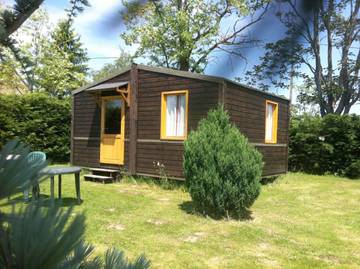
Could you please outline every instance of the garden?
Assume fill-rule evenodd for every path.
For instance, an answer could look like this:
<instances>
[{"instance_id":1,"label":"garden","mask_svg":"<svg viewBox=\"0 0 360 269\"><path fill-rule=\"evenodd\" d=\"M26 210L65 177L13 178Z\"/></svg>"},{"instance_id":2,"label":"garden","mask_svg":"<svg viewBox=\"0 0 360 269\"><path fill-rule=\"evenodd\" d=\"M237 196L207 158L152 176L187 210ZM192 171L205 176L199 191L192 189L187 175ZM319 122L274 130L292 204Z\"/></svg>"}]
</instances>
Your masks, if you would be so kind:
<instances>
[{"instance_id":1,"label":"garden","mask_svg":"<svg viewBox=\"0 0 360 269\"><path fill-rule=\"evenodd\" d=\"M299 173L291 173L279 178L275 181L262 186L261 194L251 208L251 213L247 219L241 220L214 219L200 214L194 211L190 196L182 185L169 190L146 179L127 178L120 183L110 184L101 184L85 181L81 182L83 204L77 206L73 177L68 175L63 178L63 199L56 202L59 207L67 208L71 205L75 206L73 214L85 213L86 219L85 240L95 246L95 254L102 254L110 245L125 251L125 255L132 259L143 252L152 264L152 268L330 268L356 268L360 262L358 251L360 247L360 207L360 182L333 176L318 176ZM40 185L42 197L46 202L50 193L48 180ZM22 204L22 195L17 200Z\"/></svg>"},{"instance_id":2,"label":"garden","mask_svg":"<svg viewBox=\"0 0 360 269\"><path fill-rule=\"evenodd\" d=\"M360 53L358 45L360 38L360 0L314 1L299 0L269 1L168 0L164 1L22 0L0 1L0 268L112 269L185 268L358 268L360 264L360 131L359 100ZM115 127L106 134L130 144L135 153L129 157L135 162L114 171L121 176L109 185L85 180L86 168L70 166L70 154L74 152L74 115L80 115L74 103L99 114L83 113L77 139L82 144L95 144L102 139L93 135L106 129L106 118ZM183 172L185 181L172 180L166 166L155 160L150 160L159 170L159 178L136 176L137 140L178 144L180 165L176 169ZM184 79L179 90L174 78L154 77L133 67L136 61L157 68L167 68L164 74L193 73ZM72 95L90 81L114 81L83 103L76 100ZM126 119L125 98L131 115L146 114L144 131L138 131L139 122L136 117L130 123L131 142L116 120ZM106 102L100 102L100 95L108 99L111 94L125 100L113 104L121 108L114 118L106 116ZM131 65L126 89L113 88L116 80L125 78L118 74L110 80L105 78ZM223 77L213 97L202 73ZM140 84L146 89L155 88L154 94L147 90L146 110L138 110L137 97L145 94L138 89ZM264 178L265 165L277 168L280 162L287 174L271 173ZM253 97L235 96L232 84L238 86L241 92L252 91ZM109 44L115 35L122 40L116 51ZM85 147L78 150L84 157L95 152ZM88 126L84 114L91 119L91 135L84 131ZM190 96L201 92L209 98L198 98L203 104ZM152 105L161 99L161 109ZM201 81L192 85L190 77ZM101 162L108 164L127 164L122 162ZM187 118L188 111L193 112L194 118ZM282 100L280 104L271 100L278 97ZM159 115L160 124L152 120ZM147 77L148 85L140 78ZM148 134L156 129L154 137ZM142 138L138 133L153 139ZM165 84L157 84L161 78Z\"/></svg>"},{"instance_id":3,"label":"garden","mask_svg":"<svg viewBox=\"0 0 360 269\"><path fill-rule=\"evenodd\" d=\"M73 175L63 175L62 199L51 200L49 180L44 180L40 185L41 194L38 200L25 204L23 195L15 186L30 186L43 177L38 175L46 163L28 165L24 157L29 149L15 142L5 145L1 156L20 156L19 160L11 162L3 159L1 177L3 189L0 193L3 216L0 220L11 223L14 230L9 231L10 252L14 253L14 263L23 262L17 244L22 241L17 236L37 233L43 225L48 226L34 244L43 245L47 234L58 234L61 246L57 262L65 268L70 262L77 268L101 268L104 261L104 268L208 268L301 268L355 267L360 261L356 251L360 246L359 206L360 181L352 179L359 178L357 154L359 118L355 116L343 116L340 122L336 116L321 118L294 118L293 123L293 144L307 142L307 151L313 150L313 162L305 162L302 158L302 147L292 146L290 161L292 169L304 170L309 169L309 174L298 172L261 180L262 157L231 122L227 113L221 106L209 112L208 117L200 121L198 129L190 134L185 144L184 159L186 183L123 175L119 183L107 184L85 181L81 182L81 203L76 199ZM325 149L332 152L343 151L347 152L339 166L326 166L336 155L326 154ZM324 141L318 142L324 128L328 136ZM318 133L305 127L313 126L313 122L317 122ZM16 233L19 223L28 229ZM56 264L51 251L46 257ZM55 245L48 245L48 249L59 248ZM34 255L40 248L34 248ZM56 162L49 167L57 167ZM55 225L55 232L50 225Z\"/></svg>"}]
</instances>

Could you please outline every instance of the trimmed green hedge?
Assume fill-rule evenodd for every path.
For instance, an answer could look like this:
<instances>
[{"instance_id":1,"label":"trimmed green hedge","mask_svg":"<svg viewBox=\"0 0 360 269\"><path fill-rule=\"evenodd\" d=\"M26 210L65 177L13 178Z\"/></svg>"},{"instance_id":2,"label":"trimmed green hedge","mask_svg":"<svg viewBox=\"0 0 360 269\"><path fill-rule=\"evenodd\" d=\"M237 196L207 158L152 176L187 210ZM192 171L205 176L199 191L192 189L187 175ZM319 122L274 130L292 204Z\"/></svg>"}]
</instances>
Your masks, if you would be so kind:
<instances>
[{"instance_id":1,"label":"trimmed green hedge","mask_svg":"<svg viewBox=\"0 0 360 269\"><path fill-rule=\"evenodd\" d=\"M48 159L54 162L68 162L70 154L70 136L71 114L71 104L69 98L63 99L58 99L47 95L43 93L32 93L21 95L0 95L0 147L2 147L7 141L16 137L21 141L30 146L32 150L38 150L46 153Z\"/></svg>"},{"instance_id":2,"label":"trimmed green hedge","mask_svg":"<svg viewBox=\"0 0 360 269\"><path fill-rule=\"evenodd\" d=\"M356 115L344 115L342 116L330 114L322 118L320 117L302 116L294 117L291 122L290 133L290 141L289 145L290 149L289 160L290 169L293 171L302 171L310 173L319 174L329 173L343 175L350 169L355 172L355 162L359 160L360 156L360 116ZM348 168L351 164L353 168ZM351 172L354 178L353 172Z\"/></svg>"}]
</instances>

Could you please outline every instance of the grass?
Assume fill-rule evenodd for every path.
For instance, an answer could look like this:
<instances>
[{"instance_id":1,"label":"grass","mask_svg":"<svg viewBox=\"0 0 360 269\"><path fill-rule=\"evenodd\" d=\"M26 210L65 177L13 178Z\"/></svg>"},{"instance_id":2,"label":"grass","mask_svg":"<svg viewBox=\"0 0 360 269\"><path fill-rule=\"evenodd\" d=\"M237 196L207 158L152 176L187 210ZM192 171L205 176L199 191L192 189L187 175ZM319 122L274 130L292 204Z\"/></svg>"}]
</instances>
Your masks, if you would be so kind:
<instances>
[{"instance_id":1,"label":"grass","mask_svg":"<svg viewBox=\"0 0 360 269\"><path fill-rule=\"evenodd\" d=\"M152 261L152 268L329 268L358 268L360 264L360 182L331 176L316 176L301 174L289 174L263 187L260 196L251 209L251 219L242 221L232 220L216 220L198 215L193 212L190 196L180 186L170 191L150 182L129 180L119 183L105 185L91 182L81 181L81 192L84 202L80 205L75 206L75 212L84 212L87 218L86 240L96 246L96 250L101 252L110 247L117 247L125 251L126 255L131 258L143 253ZM64 176L63 181L63 201L57 200L58 206L68 206L75 203L75 189L73 176ZM49 180L41 185L42 194L49 195Z\"/></svg>"}]
</instances>

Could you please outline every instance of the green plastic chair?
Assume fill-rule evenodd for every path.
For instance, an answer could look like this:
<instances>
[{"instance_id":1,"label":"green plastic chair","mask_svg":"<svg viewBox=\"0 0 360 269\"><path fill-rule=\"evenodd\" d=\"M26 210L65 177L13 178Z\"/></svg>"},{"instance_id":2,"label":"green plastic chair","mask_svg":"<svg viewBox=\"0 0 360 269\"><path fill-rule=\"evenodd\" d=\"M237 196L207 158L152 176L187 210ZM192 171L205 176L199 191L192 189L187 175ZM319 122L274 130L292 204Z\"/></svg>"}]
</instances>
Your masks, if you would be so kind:
<instances>
[{"instance_id":1,"label":"green plastic chair","mask_svg":"<svg viewBox=\"0 0 360 269\"><path fill-rule=\"evenodd\" d=\"M30 152L27 156L27 161L29 165L41 164L45 162L46 162L46 155L44 152L38 151L33 151L35 152ZM38 199L40 195L40 189L39 184L36 184L36 185L32 187L32 196L33 200L36 199ZM24 198L26 202L29 201L29 194L30 190L24 190Z\"/></svg>"}]
</instances>

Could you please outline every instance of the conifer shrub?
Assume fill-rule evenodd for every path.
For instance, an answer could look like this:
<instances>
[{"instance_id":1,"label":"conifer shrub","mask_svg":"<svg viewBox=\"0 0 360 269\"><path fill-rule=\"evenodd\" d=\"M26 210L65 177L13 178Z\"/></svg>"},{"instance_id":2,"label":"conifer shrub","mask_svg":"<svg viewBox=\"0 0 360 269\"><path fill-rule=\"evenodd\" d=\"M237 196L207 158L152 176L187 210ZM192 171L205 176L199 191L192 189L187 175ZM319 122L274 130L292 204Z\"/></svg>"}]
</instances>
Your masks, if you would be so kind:
<instances>
[{"instance_id":1,"label":"conifer shrub","mask_svg":"<svg viewBox=\"0 0 360 269\"><path fill-rule=\"evenodd\" d=\"M230 121L229 115L221 106L216 109L211 110L206 118L200 121L197 130L191 132L184 144L184 172L186 180L186 185L193 201L195 205L201 212L220 217L227 216L243 217L250 206L254 203L260 192L260 180L263 166L261 154L249 143L247 139Z\"/></svg>"}]
</instances>

